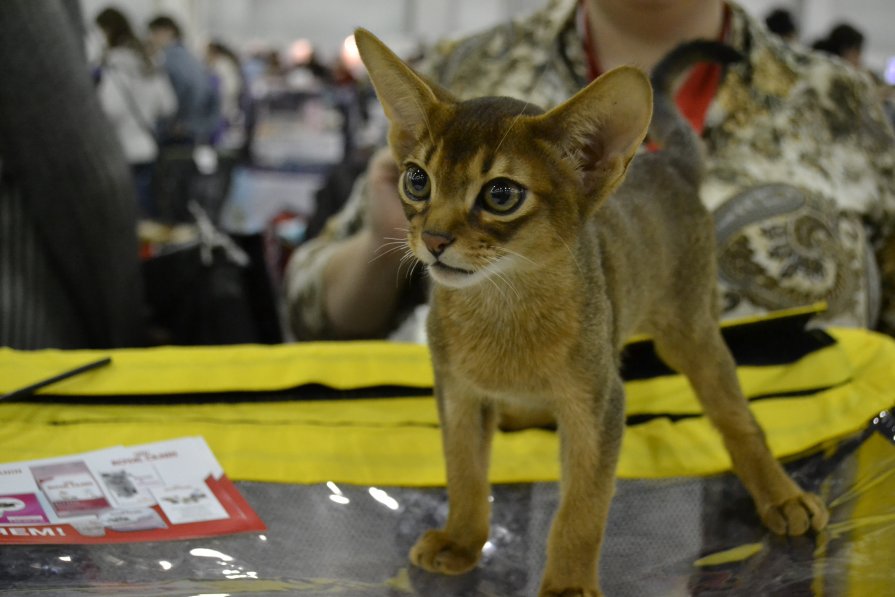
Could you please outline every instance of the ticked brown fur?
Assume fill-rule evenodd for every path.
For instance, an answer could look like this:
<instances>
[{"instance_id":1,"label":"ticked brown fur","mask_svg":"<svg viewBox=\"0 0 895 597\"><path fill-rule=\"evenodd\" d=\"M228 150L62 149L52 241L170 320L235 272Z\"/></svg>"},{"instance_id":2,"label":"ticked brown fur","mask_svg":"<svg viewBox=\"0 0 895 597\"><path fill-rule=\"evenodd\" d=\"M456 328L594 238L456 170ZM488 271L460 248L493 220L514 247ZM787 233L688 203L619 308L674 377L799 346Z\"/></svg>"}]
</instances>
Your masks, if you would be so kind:
<instances>
[{"instance_id":1,"label":"ticked brown fur","mask_svg":"<svg viewBox=\"0 0 895 597\"><path fill-rule=\"evenodd\" d=\"M561 439L562 499L550 532L541 595L598 595L597 560L614 484L614 473L624 425L623 385L619 373L619 355L624 339L635 333L651 334L661 358L688 377L706 413L722 435L736 471L751 494L764 523L776 533L796 535L824 527L828 516L818 497L802 492L773 458L740 390L733 361L717 327L713 225L697 194L702 171L698 142L670 105L666 89L657 89L656 112L650 125L653 102L649 79L635 68L616 68L549 113L510 98L484 98L461 102L417 75L367 31L356 31L357 44L390 122L390 147L402 173L400 193L410 225L408 243L415 256L427 265L433 284L428 326L446 461L450 512L445 528L427 532L411 550L411 561L426 570L460 575L476 565L489 532L489 488L487 474L491 439L500 417L510 413L515 421L555 419ZM666 150L634 157L648 131Z\"/></svg>"}]
</instances>

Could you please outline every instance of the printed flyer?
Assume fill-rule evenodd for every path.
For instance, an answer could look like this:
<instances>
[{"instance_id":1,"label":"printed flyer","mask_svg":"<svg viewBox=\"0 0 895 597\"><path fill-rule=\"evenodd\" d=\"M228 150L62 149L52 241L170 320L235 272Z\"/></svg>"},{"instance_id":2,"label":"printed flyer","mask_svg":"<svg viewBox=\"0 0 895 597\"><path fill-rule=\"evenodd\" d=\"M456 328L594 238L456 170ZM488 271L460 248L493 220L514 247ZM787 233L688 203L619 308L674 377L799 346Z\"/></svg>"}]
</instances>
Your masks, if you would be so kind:
<instances>
[{"instance_id":1,"label":"printed flyer","mask_svg":"<svg viewBox=\"0 0 895 597\"><path fill-rule=\"evenodd\" d=\"M226 476L202 437L192 437L130 447L120 446L92 452L51 459L0 464L0 544L83 544L141 542L186 539L265 530L265 526Z\"/></svg>"}]
</instances>

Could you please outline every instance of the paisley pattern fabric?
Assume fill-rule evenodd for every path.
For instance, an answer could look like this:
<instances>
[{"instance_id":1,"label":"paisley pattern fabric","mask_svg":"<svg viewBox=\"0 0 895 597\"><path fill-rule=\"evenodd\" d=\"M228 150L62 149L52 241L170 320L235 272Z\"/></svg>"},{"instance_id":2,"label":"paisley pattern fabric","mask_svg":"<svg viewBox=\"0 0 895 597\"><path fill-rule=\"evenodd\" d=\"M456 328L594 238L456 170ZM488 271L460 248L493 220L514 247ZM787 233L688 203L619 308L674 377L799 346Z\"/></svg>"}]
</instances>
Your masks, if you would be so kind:
<instances>
[{"instance_id":1,"label":"paisley pattern fabric","mask_svg":"<svg viewBox=\"0 0 895 597\"><path fill-rule=\"evenodd\" d=\"M829 308L820 321L840 325L874 327L879 319L895 322L891 293L881 290L875 253L884 249L890 237L895 209L895 139L871 78L837 60L785 44L731 2L731 26L728 42L747 56L744 61L729 68L708 111L703 137L707 150L707 175L702 194L706 206L715 213L718 237L719 283L725 317L756 315L772 310L826 301ZM512 96L548 108L567 99L587 83L587 64L577 18L578 0L553 0L541 12L460 40L446 41L432 48L419 68L463 99L487 94ZM322 273L328 245L357 229L364 214L365 186L361 180L344 211L332 219L325 234L297 252L290 265L287 281L293 328L325 334L326 323L322 311Z\"/></svg>"},{"instance_id":2,"label":"paisley pattern fabric","mask_svg":"<svg viewBox=\"0 0 895 597\"><path fill-rule=\"evenodd\" d=\"M727 314L751 314L757 311L771 311L822 300L828 303L828 319L835 314L840 324L863 325L877 320L879 311L879 287L874 258L869 248L860 218L838 209L834 202L822 196L788 184L765 184L749 188L728 199L715 213L718 248L719 276L723 310Z\"/></svg>"}]
</instances>

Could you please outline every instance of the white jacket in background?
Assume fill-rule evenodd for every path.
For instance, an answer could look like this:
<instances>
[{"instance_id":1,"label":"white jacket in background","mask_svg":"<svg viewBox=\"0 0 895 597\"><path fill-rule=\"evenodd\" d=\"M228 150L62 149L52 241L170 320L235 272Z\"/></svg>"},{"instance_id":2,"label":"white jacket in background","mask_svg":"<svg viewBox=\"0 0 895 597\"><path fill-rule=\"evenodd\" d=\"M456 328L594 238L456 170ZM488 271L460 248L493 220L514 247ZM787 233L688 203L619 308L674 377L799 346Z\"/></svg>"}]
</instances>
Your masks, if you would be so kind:
<instances>
[{"instance_id":1,"label":"white jacket in background","mask_svg":"<svg viewBox=\"0 0 895 597\"><path fill-rule=\"evenodd\" d=\"M108 49L102 70L102 75L98 88L99 99L110 121L114 126L128 162L132 164L153 162L158 154L158 148L154 137L147 128L154 130L158 119L173 115L177 108L177 100L170 82L164 71L156 70L148 73L141 58L134 50L124 47L117 47Z\"/></svg>"}]
</instances>

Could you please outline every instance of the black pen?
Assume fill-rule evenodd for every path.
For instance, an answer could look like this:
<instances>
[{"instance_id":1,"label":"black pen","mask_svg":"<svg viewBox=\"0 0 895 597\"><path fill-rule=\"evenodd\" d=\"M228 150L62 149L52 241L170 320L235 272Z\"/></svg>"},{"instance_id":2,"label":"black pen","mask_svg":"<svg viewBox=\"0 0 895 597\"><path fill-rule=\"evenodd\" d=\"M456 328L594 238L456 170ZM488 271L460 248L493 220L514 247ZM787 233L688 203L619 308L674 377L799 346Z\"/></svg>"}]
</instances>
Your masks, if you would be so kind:
<instances>
[{"instance_id":1,"label":"black pen","mask_svg":"<svg viewBox=\"0 0 895 597\"><path fill-rule=\"evenodd\" d=\"M26 397L32 395L38 390L47 386L83 373L109 364L113 361L110 356L78 367L30 385L0 396L0 401L10 399Z\"/></svg>"}]
</instances>

